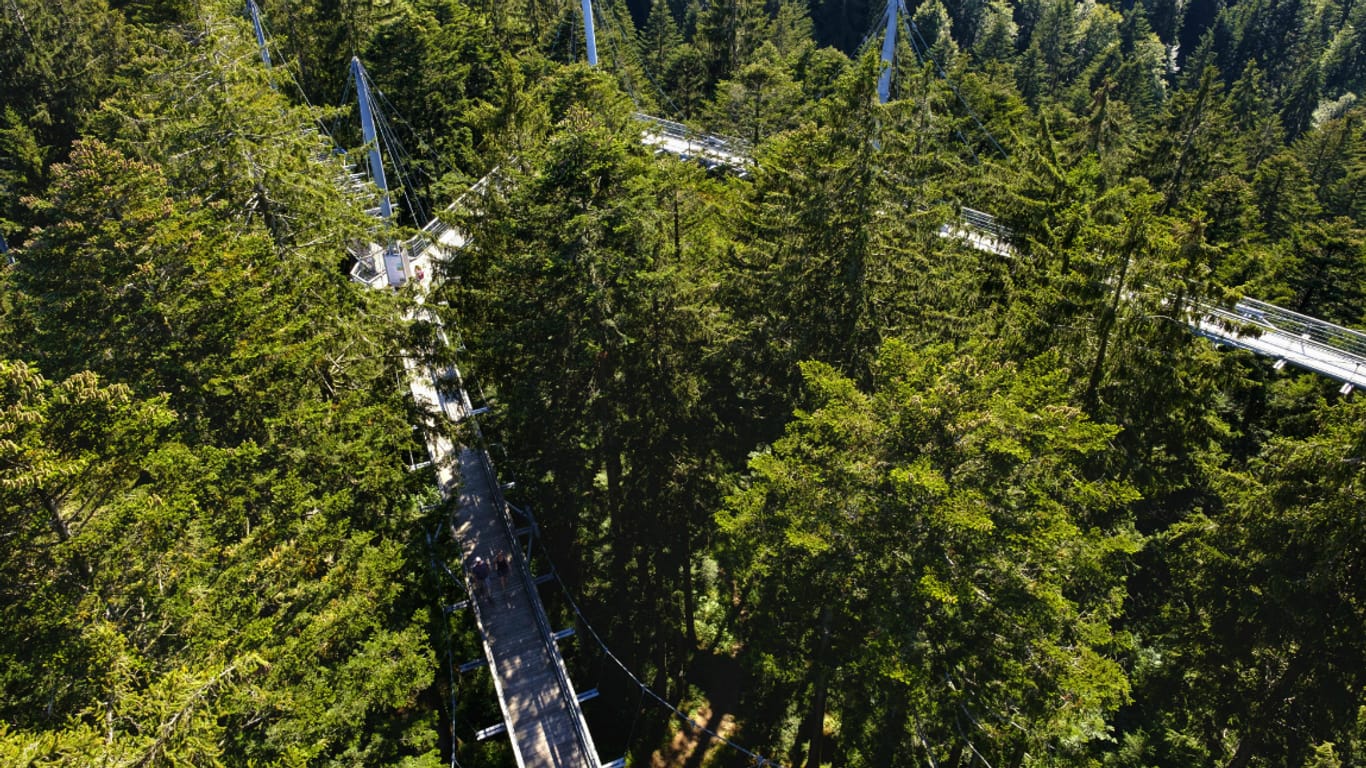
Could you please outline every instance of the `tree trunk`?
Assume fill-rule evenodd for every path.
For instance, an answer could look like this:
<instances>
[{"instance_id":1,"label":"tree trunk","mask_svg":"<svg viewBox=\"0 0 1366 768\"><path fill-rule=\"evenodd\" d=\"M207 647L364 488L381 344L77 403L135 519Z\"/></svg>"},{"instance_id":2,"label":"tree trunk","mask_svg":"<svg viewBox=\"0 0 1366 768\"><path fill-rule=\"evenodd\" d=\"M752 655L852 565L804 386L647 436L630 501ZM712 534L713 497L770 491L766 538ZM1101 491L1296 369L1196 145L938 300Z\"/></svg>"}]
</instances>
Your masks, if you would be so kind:
<instances>
[{"instance_id":1,"label":"tree trunk","mask_svg":"<svg viewBox=\"0 0 1366 768\"><path fill-rule=\"evenodd\" d=\"M61 515L60 508L56 500L44 493L42 497L42 503L49 516L49 521L61 543L66 543L72 536L68 523ZM93 570L84 555L74 552L71 557L71 561L85 578L88 585L93 578Z\"/></svg>"},{"instance_id":2,"label":"tree trunk","mask_svg":"<svg viewBox=\"0 0 1366 768\"><path fill-rule=\"evenodd\" d=\"M59 508L55 500L43 493L43 505L49 516L49 521L60 542L65 543L70 539L71 535L69 528L65 519L61 516Z\"/></svg>"},{"instance_id":3,"label":"tree trunk","mask_svg":"<svg viewBox=\"0 0 1366 768\"><path fill-rule=\"evenodd\" d=\"M820 768L823 743L823 735L829 677L829 666L827 662L829 654L831 636L832 610L828 603L821 609L821 633L819 641L819 648L814 658L817 666L817 672L813 693L812 708L808 716L808 725L811 735L810 748L808 753L807 768Z\"/></svg>"},{"instance_id":4,"label":"tree trunk","mask_svg":"<svg viewBox=\"0 0 1366 768\"><path fill-rule=\"evenodd\" d=\"M620 545L626 544L627 530L621 503L621 480L623 468L620 446L614 435L607 435L604 440L604 453L603 460L607 483L607 506L610 522L610 529Z\"/></svg>"},{"instance_id":5,"label":"tree trunk","mask_svg":"<svg viewBox=\"0 0 1366 768\"><path fill-rule=\"evenodd\" d=\"M1183 178L1190 162L1195 138L1204 121L1204 111L1213 80L1213 70L1207 67L1203 73L1196 99L1191 109L1191 115L1187 120L1183 121L1185 132L1169 185L1164 198L1163 212L1170 210L1181 197Z\"/></svg>"},{"instance_id":6,"label":"tree trunk","mask_svg":"<svg viewBox=\"0 0 1366 768\"><path fill-rule=\"evenodd\" d=\"M692 575L692 556L691 537L686 529L682 534L682 554L681 571L685 628L689 654L695 652L699 646L696 628L696 608L694 590L694 581Z\"/></svg>"},{"instance_id":7,"label":"tree trunk","mask_svg":"<svg viewBox=\"0 0 1366 768\"><path fill-rule=\"evenodd\" d=\"M874 743L871 764L882 766L905 762L901 757L903 753L903 736L906 732L907 711L909 707L909 703L906 686L897 685L891 690L889 703L881 719L883 727L876 729L877 737ZM934 761L928 744L924 741L917 721L915 739L925 751L930 763Z\"/></svg>"},{"instance_id":8,"label":"tree trunk","mask_svg":"<svg viewBox=\"0 0 1366 768\"><path fill-rule=\"evenodd\" d=\"M1097 353L1090 375L1084 401L1088 409L1093 411L1098 402L1098 389L1102 379L1109 343L1117 317L1119 305L1123 298L1123 293L1128 271L1138 236L1141 221L1136 221L1131 225L1130 234L1124 247L1123 259L1110 304L1103 312L1101 325L1098 330L1099 342Z\"/></svg>"},{"instance_id":9,"label":"tree trunk","mask_svg":"<svg viewBox=\"0 0 1366 768\"><path fill-rule=\"evenodd\" d=\"M673 247L675 264L681 263L682 258L680 208L680 197L678 187L675 185L673 198L672 215L673 233L672 231Z\"/></svg>"}]
</instances>

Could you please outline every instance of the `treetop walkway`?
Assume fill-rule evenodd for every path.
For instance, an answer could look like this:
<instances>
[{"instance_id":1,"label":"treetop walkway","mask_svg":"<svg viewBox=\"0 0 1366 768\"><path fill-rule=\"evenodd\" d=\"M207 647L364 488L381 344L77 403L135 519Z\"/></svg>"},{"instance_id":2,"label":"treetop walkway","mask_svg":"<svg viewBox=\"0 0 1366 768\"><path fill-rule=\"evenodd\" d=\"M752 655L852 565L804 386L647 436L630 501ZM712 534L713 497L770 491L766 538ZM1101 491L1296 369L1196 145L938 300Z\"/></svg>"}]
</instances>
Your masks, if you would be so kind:
<instances>
[{"instance_id":1,"label":"treetop walkway","mask_svg":"<svg viewBox=\"0 0 1366 768\"><path fill-rule=\"evenodd\" d=\"M579 704L597 692L576 693L555 643L569 632L552 632L523 551L489 458L482 449L455 445L440 427L440 420L459 421L474 415L462 387L455 396L448 396L441 374L406 358L410 390L423 415L427 446L442 496L458 500L450 531L459 548L461 572L468 573L477 556L492 562L500 551L510 554L512 566L505 589L496 577L490 576L486 595L481 596L470 577L466 579L469 600L464 603L474 612L484 651L484 662L464 665L470 668L488 665L505 721L477 732L480 739L507 732L519 768L601 768L601 763Z\"/></svg>"},{"instance_id":2,"label":"treetop walkway","mask_svg":"<svg viewBox=\"0 0 1366 768\"><path fill-rule=\"evenodd\" d=\"M1274 359L1276 369L1288 364L1343 382L1342 393L1347 394L1357 387L1366 387L1366 334L1252 298L1243 298L1230 308L1204 303L1189 304L1181 313L1182 322L1199 336ZM958 221L941 226L939 236L959 240L978 250L1006 257L1015 257L1011 231L989 214L963 207Z\"/></svg>"}]
</instances>

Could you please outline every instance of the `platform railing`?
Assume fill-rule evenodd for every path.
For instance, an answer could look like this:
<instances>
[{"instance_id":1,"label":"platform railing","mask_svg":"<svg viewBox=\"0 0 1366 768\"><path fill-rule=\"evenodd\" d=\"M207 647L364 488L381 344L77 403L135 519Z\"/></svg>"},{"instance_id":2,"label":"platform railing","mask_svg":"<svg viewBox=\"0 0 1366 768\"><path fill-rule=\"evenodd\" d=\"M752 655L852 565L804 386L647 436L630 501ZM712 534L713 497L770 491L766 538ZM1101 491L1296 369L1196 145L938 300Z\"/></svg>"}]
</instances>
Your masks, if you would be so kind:
<instances>
[{"instance_id":1,"label":"platform railing","mask_svg":"<svg viewBox=\"0 0 1366 768\"><path fill-rule=\"evenodd\" d=\"M979 210L963 207L960 212L961 222L968 228L977 230L994 238L1004 242L1009 240L1013 233L1009 228L999 223L995 216Z\"/></svg>"},{"instance_id":2,"label":"platform railing","mask_svg":"<svg viewBox=\"0 0 1366 768\"><path fill-rule=\"evenodd\" d=\"M1344 327L1252 298L1244 298L1235 305L1234 310L1240 322L1268 330L1295 335L1327 348L1346 354L1358 356L1366 362L1366 333Z\"/></svg>"},{"instance_id":3,"label":"platform railing","mask_svg":"<svg viewBox=\"0 0 1366 768\"><path fill-rule=\"evenodd\" d=\"M1203 304L1193 304L1188 322L1194 331L1213 340L1286 361L1353 386L1366 386L1366 334L1254 299L1242 299L1232 308Z\"/></svg>"},{"instance_id":4,"label":"platform railing","mask_svg":"<svg viewBox=\"0 0 1366 768\"><path fill-rule=\"evenodd\" d=\"M653 126L649 131L658 135L683 141L696 148L699 154L712 156L732 165L751 163L752 149L746 141L738 138L696 131L681 123L637 112L633 114L635 119Z\"/></svg>"}]
</instances>

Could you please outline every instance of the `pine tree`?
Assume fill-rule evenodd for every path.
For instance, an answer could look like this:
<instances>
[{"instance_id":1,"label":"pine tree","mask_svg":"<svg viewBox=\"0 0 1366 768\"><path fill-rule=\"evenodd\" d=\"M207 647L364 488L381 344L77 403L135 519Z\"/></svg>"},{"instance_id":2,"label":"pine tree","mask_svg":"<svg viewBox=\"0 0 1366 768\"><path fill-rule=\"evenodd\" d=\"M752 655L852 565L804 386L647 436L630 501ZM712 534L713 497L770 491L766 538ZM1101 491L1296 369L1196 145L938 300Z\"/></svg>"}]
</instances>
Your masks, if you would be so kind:
<instances>
[{"instance_id":1,"label":"pine tree","mask_svg":"<svg viewBox=\"0 0 1366 768\"><path fill-rule=\"evenodd\" d=\"M1011 15L1010 7L1002 0L991 0L982 11L982 19L979 23L980 30L973 42L972 48L978 60L1008 62L1014 59L1018 29Z\"/></svg>"},{"instance_id":2,"label":"pine tree","mask_svg":"<svg viewBox=\"0 0 1366 768\"><path fill-rule=\"evenodd\" d=\"M755 145L773 133L794 126L800 89L782 61L776 48L770 43L765 43L756 53L754 62L743 67L733 80L724 80L717 85L712 124L720 131L737 135Z\"/></svg>"},{"instance_id":3,"label":"pine tree","mask_svg":"<svg viewBox=\"0 0 1366 768\"><path fill-rule=\"evenodd\" d=\"M643 46L646 53L644 64L647 72L657 79L664 77L682 41L682 37L672 13L668 0L653 0L641 37Z\"/></svg>"},{"instance_id":4,"label":"pine tree","mask_svg":"<svg viewBox=\"0 0 1366 768\"><path fill-rule=\"evenodd\" d=\"M769 21L762 4L756 0L717 0L708 5L703 16L699 18L697 32L692 42L706 54L709 88L721 80L732 77L740 68L749 63L754 52L766 38Z\"/></svg>"},{"instance_id":5,"label":"pine tree","mask_svg":"<svg viewBox=\"0 0 1366 768\"><path fill-rule=\"evenodd\" d=\"M889 342L880 352L874 386L867 392L821 363L802 366L810 398L774 446L752 457L748 482L728 499L718 518L741 600L746 654L763 659L767 675L759 695L804 702L799 744L778 741L794 761L824 762L849 754L908 757L896 745L939 764L953 764L974 753L993 764L1008 764L1026 752L1079 756L1088 741L1104 733L1106 716L1126 698L1129 683L1112 655L1119 644L1107 625L1121 610L1118 594L1125 562L1140 542L1117 507L1133 495L1122 483L1088 480L1081 464L1101 450L1115 429L1094 424L1062 402L1061 377L1005 366L938 348ZM819 726L827 715L845 724L833 744L823 743ZM1009 710L1009 722L992 716Z\"/></svg>"}]
</instances>

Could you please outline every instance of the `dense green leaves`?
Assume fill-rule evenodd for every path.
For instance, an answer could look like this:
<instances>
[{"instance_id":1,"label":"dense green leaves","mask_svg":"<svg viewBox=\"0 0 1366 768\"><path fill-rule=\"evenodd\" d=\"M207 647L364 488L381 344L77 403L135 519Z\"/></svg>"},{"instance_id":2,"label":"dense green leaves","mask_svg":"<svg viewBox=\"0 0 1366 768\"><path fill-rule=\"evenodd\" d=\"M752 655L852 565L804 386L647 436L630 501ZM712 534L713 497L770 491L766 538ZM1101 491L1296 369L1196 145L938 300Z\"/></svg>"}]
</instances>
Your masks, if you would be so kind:
<instances>
[{"instance_id":1,"label":"dense green leaves","mask_svg":"<svg viewBox=\"0 0 1366 768\"><path fill-rule=\"evenodd\" d=\"M1106 713L1124 701L1129 687L1114 658L1110 623L1120 612L1125 559L1140 542L1118 512L1135 497L1122 483L1087 479L1087 459L1104 449L1116 430L1089 423L1079 411L1064 404L1060 377L982 363L968 355L952 360L944 350L919 353L904 345L889 344L878 361L875 390L867 395L823 365L805 366L814 401L770 451L752 459L747 489L732 497L720 518L746 604L743 635L754 633L759 648L781 640L779 695L806 699L804 688L835 676L844 726L854 735L842 748L863 753L870 764L896 744L916 744L914 751L938 762L970 745L994 762L1049 750L1073 753L1104 732ZM904 703L893 721L852 692L877 689ZM802 659L810 670L787 666Z\"/></svg>"}]
</instances>

